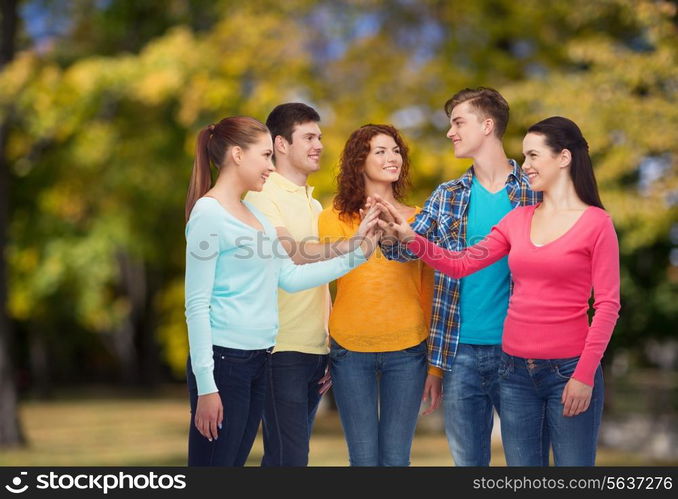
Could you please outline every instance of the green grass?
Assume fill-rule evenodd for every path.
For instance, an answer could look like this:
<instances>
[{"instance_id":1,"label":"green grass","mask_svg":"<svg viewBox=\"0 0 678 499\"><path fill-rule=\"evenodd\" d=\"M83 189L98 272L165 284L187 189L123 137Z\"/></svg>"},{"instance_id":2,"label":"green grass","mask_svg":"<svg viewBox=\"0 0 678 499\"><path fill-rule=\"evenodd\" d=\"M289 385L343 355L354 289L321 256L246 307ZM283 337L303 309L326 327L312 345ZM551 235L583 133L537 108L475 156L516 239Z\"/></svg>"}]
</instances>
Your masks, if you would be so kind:
<instances>
[{"instance_id":1,"label":"green grass","mask_svg":"<svg viewBox=\"0 0 678 499\"><path fill-rule=\"evenodd\" d=\"M188 415L188 403L182 392L173 389L161 396L124 395L102 392L71 394L54 401L26 401L21 406L21 419L30 444L22 449L4 449L0 454L0 466L128 466L183 466L186 460ZM318 415L311 444L310 466L344 466L348 463L346 447L337 414L329 410ZM422 428L415 437L411 460L413 466L448 466L453 464L444 435L440 432L426 431ZM671 463L651 462L641 456L600 448L598 465L650 465ZM258 435L247 465L257 466L262 456L262 442ZM492 465L505 465L500 443L493 446Z\"/></svg>"}]
</instances>

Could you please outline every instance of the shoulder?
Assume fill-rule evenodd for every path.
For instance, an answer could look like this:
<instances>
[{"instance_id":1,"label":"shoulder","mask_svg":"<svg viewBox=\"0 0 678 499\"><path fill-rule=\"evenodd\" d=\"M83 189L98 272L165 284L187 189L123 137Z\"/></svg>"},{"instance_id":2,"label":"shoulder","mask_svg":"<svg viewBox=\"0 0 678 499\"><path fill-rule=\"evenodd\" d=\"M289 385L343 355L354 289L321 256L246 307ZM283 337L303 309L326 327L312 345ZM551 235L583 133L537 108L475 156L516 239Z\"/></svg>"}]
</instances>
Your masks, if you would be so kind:
<instances>
[{"instance_id":1,"label":"shoulder","mask_svg":"<svg viewBox=\"0 0 678 499\"><path fill-rule=\"evenodd\" d=\"M536 206L534 205L530 205L526 206L519 206L513 209L506 214L499 223L505 226L512 226L524 223L533 213Z\"/></svg>"},{"instance_id":2,"label":"shoulder","mask_svg":"<svg viewBox=\"0 0 678 499\"><path fill-rule=\"evenodd\" d=\"M189 218L189 222L202 218L213 217L217 217L223 215L223 209L217 200L211 197L205 196L197 200L193 207Z\"/></svg>"},{"instance_id":3,"label":"shoulder","mask_svg":"<svg viewBox=\"0 0 678 499\"><path fill-rule=\"evenodd\" d=\"M609 230L614 231L614 224L611 215L604 209L594 206L587 207L586 213L588 225L595 229L598 232Z\"/></svg>"},{"instance_id":4,"label":"shoulder","mask_svg":"<svg viewBox=\"0 0 678 499\"><path fill-rule=\"evenodd\" d=\"M342 223L339 212L331 205L321 211L319 215L319 221L327 222Z\"/></svg>"},{"instance_id":5,"label":"shoulder","mask_svg":"<svg viewBox=\"0 0 678 499\"><path fill-rule=\"evenodd\" d=\"M249 202L253 204L267 204L274 203L278 196L278 192L274 184L268 180L264 185L261 191L249 191L245 196L244 200Z\"/></svg>"}]
</instances>

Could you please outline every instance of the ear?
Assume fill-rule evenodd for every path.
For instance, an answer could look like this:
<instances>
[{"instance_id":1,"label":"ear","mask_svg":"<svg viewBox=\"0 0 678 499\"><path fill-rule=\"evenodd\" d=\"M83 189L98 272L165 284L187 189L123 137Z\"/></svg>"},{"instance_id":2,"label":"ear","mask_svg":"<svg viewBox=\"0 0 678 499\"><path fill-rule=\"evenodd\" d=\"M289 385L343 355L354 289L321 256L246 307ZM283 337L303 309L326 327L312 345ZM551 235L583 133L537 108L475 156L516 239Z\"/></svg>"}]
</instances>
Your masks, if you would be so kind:
<instances>
[{"instance_id":1,"label":"ear","mask_svg":"<svg viewBox=\"0 0 678 499\"><path fill-rule=\"evenodd\" d=\"M231 159L236 163L234 164L239 165L242 161L243 153L243 151L241 147L236 145L232 147L229 153L231 157Z\"/></svg>"},{"instance_id":2,"label":"ear","mask_svg":"<svg viewBox=\"0 0 678 499\"><path fill-rule=\"evenodd\" d=\"M277 135L274 140L274 148L275 152L279 152L286 155L289 144L286 139L282 136L281 135Z\"/></svg>"},{"instance_id":3,"label":"ear","mask_svg":"<svg viewBox=\"0 0 678 499\"><path fill-rule=\"evenodd\" d=\"M560 168L564 168L570 166L572 159L571 151L568 149L563 149L560 154L560 158L559 163Z\"/></svg>"},{"instance_id":4,"label":"ear","mask_svg":"<svg viewBox=\"0 0 678 499\"><path fill-rule=\"evenodd\" d=\"M483 121L483 132L485 135L489 135L493 133L494 127L494 123L493 119L489 118L488 118Z\"/></svg>"}]
</instances>

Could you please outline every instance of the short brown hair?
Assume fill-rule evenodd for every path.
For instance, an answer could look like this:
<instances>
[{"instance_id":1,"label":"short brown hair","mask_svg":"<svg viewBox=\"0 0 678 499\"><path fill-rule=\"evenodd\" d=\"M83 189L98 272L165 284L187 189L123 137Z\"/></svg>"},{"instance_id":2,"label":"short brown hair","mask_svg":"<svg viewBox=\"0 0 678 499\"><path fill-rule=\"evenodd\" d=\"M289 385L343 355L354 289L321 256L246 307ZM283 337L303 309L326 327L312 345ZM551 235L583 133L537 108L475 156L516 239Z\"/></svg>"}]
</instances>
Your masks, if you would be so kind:
<instances>
[{"instance_id":1,"label":"short brown hair","mask_svg":"<svg viewBox=\"0 0 678 499\"><path fill-rule=\"evenodd\" d=\"M444 108L448 117L451 116L452 111L457 105L468 101L477 113L481 119L493 118L494 124L494 131L496 136L501 139L506 129L509 118L509 105L502 95L494 89L486 87L479 87L474 89L466 88L458 92L444 104Z\"/></svg>"}]
</instances>

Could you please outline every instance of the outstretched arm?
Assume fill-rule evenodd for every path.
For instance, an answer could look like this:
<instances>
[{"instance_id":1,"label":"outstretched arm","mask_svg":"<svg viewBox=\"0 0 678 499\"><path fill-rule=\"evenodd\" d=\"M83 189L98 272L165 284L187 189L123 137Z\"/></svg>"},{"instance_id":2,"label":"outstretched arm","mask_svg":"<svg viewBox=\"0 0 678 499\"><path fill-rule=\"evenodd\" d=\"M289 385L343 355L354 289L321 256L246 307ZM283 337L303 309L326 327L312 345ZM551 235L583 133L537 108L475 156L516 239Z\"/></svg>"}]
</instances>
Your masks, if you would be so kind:
<instances>
[{"instance_id":1,"label":"outstretched arm","mask_svg":"<svg viewBox=\"0 0 678 499\"><path fill-rule=\"evenodd\" d=\"M378 245L381 232L377 226L378 209L374 208L368 212L365 218L367 231L364 237L354 241L350 252L332 259L303 265L297 265L287 256L283 257L282 267L279 279L279 286L289 292L295 292L315 287L327 283L344 275L354 268L366 261Z\"/></svg>"},{"instance_id":2,"label":"outstretched arm","mask_svg":"<svg viewBox=\"0 0 678 499\"><path fill-rule=\"evenodd\" d=\"M460 278L473 273L492 264L508 254L510 247L510 242L500 227L501 223L494 227L490 233L480 242L461 251L451 251L438 246L415 232L394 207L382 199L378 204L380 208L380 217L378 224L387 234L397 238L400 242L407 245L407 249L420 258L426 263L437 270L455 278Z\"/></svg>"}]
</instances>

